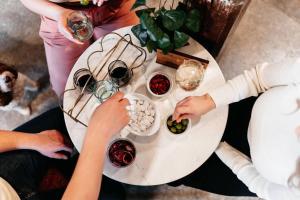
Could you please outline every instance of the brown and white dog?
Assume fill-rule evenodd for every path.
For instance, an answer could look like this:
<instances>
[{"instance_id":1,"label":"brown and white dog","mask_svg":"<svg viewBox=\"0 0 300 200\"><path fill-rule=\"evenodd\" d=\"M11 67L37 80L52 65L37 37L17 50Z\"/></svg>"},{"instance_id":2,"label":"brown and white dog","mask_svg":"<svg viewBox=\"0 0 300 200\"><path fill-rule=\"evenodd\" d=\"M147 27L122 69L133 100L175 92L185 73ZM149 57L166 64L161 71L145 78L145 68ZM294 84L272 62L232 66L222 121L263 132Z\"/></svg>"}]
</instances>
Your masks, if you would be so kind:
<instances>
[{"instance_id":1,"label":"brown and white dog","mask_svg":"<svg viewBox=\"0 0 300 200\"><path fill-rule=\"evenodd\" d=\"M0 63L0 110L6 111L10 111L14 110L20 113L20 114L27 115L31 114L31 103L32 99L28 99L28 93L33 92L38 92L38 84L34 81L25 75L16 71L13 67Z\"/></svg>"}]
</instances>

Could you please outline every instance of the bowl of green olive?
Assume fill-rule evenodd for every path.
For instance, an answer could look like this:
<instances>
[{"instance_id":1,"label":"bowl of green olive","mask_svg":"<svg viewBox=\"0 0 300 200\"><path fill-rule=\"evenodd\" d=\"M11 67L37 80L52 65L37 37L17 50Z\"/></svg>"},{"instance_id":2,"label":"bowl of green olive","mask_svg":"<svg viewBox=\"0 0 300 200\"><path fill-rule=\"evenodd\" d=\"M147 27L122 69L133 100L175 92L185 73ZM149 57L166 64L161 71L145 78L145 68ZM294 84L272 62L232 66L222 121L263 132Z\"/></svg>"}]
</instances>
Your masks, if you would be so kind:
<instances>
[{"instance_id":1,"label":"bowl of green olive","mask_svg":"<svg viewBox=\"0 0 300 200\"><path fill-rule=\"evenodd\" d=\"M174 134L175 135L179 135L184 133L187 132L188 128L189 130L191 126L191 120L189 119L184 119L179 122L175 122L177 121L172 119L172 115L171 115L167 118L166 122L166 126L170 133Z\"/></svg>"}]
</instances>

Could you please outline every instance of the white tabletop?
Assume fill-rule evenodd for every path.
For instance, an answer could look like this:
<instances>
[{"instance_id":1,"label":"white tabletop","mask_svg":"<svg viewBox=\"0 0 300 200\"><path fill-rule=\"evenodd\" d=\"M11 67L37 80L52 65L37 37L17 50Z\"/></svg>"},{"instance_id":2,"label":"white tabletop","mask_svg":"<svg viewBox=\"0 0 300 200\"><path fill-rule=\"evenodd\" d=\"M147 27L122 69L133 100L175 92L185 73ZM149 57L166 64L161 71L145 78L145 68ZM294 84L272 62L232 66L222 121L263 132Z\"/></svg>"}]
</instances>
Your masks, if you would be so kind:
<instances>
[{"instance_id":1,"label":"white tabletop","mask_svg":"<svg viewBox=\"0 0 300 200\"><path fill-rule=\"evenodd\" d=\"M155 100L155 104L159 107L161 118L161 128L155 135L148 137L143 137L128 135L127 138L133 142L136 148L137 152L136 158L132 165L124 168L117 168L111 165L107 157L103 173L107 176L115 180L125 183L136 185L157 185L167 183L181 178L189 174L198 168L209 158L216 148L220 141L224 131L227 119L228 111L228 106L216 109L205 115L199 120L193 120L191 129L187 132L181 135L172 135L167 129L164 124L167 117L172 112L177 101L187 96L204 94L211 88L217 87L225 82L223 75L218 65L212 56L198 43L194 39L189 39L190 45L177 50L188 54L209 60L209 64L206 70L204 80L196 90L191 92L186 92L174 85L172 93L165 100ZM156 58L155 53L149 54L147 50L147 61L142 67L134 71L133 79L128 87L123 90L126 92L131 91L145 94L149 96L146 91L145 81L148 74L154 71L163 71L174 77L175 70L156 63ZM70 118L66 113L65 116L65 122L72 141L80 153L86 131L86 127ZM73 76L74 72L81 68L86 68L87 57L92 52L100 49L99 39L89 47L80 57L74 66L67 83L66 89L73 88ZM96 98L92 97L88 104L78 118L86 124L98 102ZM73 106L75 99L74 95L78 95L78 91L65 93L64 98L64 109L67 110ZM117 37L113 36L104 39L104 50L109 50L112 46ZM115 31L123 36L127 33L132 34L129 26ZM105 53L100 53L91 59L93 63L99 63ZM133 44L139 44L138 40L132 35ZM79 103L80 106L84 101L85 97ZM121 136L118 134L112 140ZM129 61L131 56L128 56Z\"/></svg>"}]
</instances>

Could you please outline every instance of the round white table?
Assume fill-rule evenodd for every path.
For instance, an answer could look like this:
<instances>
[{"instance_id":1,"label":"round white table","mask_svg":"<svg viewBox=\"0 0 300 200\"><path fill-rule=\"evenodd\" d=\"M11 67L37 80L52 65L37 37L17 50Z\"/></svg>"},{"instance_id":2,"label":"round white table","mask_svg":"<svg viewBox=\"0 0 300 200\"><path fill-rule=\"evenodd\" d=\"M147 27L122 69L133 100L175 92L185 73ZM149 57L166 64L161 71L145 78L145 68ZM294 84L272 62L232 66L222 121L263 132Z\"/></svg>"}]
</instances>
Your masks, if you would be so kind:
<instances>
[{"instance_id":1,"label":"round white table","mask_svg":"<svg viewBox=\"0 0 300 200\"><path fill-rule=\"evenodd\" d=\"M201 119L192 121L192 126L189 131L181 135L174 135L169 132L165 125L165 121L169 114L171 114L177 102L184 97L194 95L200 95L206 93L209 89L217 87L225 82L223 75L218 65L212 56L198 43L194 39L189 39L189 45L177 50L178 51L205 59L210 61L206 70L204 79L196 90L191 92L187 92L178 87L174 84L172 92L167 98L153 101L160 110L161 122L161 128L155 135L148 137L141 137L130 134L126 137L134 143L137 152L135 160L132 164L124 168L117 168L112 165L106 157L104 168L104 174L112 179L129 184L146 186L163 184L177 180L189 174L201 166L211 155L219 144L225 128L228 112L228 106L216 109L201 117ZM125 92L135 92L142 93L150 97L146 90L145 82L148 75L154 71L162 71L167 73L174 78L175 74L175 70L171 68L157 64L155 53L147 53L147 59L143 66L134 71L133 79L131 80L130 85L122 89ZM80 123L74 121L69 115L65 114L65 122L72 141L80 153L87 128ZM89 47L80 57L74 66L67 82L66 89L73 88L73 75L78 69L87 67L87 57L94 51L99 50L101 46L98 40ZM82 121L87 123L98 101L95 97L92 98L78 117ZM75 97L79 95L78 91L64 93L64 110L68 110L74 105ZM112 35L107 37L103 40L103 48L108 50L112 47L116 37ZM138 45L139 42L130 31L131 27L126 27L115 31L121 35L128 33L132 35L133 43ZM103 60L104 53L100 53L91 58L91 65ZM83 97L77 105L84 104L87 97ZM118 133L112 140L121 137ZM130 58L130 54L127 58L122 58L125 62ZM75 108L72 113L77 113ZM107 66L105 70L105 74L107 71Z\"/></svg>"}]
</instances>

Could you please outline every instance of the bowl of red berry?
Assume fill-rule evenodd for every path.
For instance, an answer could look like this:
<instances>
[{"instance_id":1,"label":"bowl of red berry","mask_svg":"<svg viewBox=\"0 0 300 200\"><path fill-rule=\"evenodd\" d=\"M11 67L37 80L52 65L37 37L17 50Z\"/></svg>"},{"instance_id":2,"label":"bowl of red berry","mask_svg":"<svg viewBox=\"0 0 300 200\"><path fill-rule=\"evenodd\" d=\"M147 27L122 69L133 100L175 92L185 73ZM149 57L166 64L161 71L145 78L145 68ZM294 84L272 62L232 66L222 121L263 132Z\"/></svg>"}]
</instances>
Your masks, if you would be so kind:
<instances>
[{"instance_id":1,"label":"bowl of red berry","mask_svg":"<svg viewBox=\"0 0 300 200\"><path fill-rule=\"evenodd\" d=\"M136 151L135 147L133 143L126 139L115 139L110 145L108 149L108 157L112 165L119 168L126 167L131 164L132 164L135 159L136 153Z\"/></svg>"},{"instance_id":2,"label":"bowl of red berry","mask_svg":"<svg viewBox=\"0 0 300 200\"><path fill-rule=\"evenodd\" d=\"M163 72L155 72L151 74L150 75L147 80L147 89L151 95L155 96L156 97L163 97L167 95L172 89L173 84L171 79L170 76Z\"/></svg>"}]
</instances>

